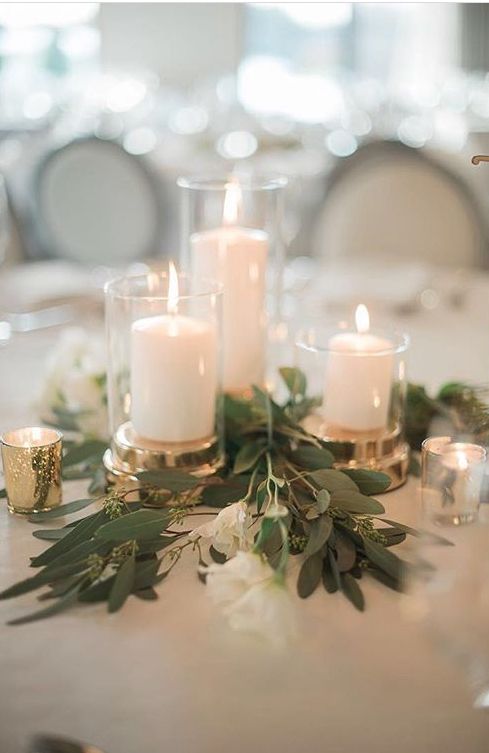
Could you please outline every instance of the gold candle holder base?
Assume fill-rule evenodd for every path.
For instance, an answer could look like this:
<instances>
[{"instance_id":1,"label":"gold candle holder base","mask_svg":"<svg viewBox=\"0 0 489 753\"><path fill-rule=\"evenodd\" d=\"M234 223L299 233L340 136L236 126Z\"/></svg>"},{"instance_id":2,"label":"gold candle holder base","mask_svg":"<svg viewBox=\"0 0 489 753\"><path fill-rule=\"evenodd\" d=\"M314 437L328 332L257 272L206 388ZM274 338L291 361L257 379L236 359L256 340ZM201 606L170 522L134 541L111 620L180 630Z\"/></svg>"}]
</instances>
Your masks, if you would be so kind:
<instances>
[{"instance_id":1,"label":"gold candle holder base","mask_svg":"<svg viewBox=\"0 0 489 753\"><path fill-rule=\"evenodd\" d=\"M392 430L383 430L371 432L353 432L338 427L325 425L323 418L317 414L311 414L303 420L302 424L305 430L321 439L334 445L333 449L336 460L334 468L364 469L383 472L391 478L391 484L385 491L391 491L403 485L407 481L409 462L409 446L404 440L399 426Z\"/></svg>"},{"instance_id":2,"label":"gold candle holder base","mask_svg":"<svg viewBox=\"0 0 489 753\"><path fill-rule=\"evenodd\" d=\"M224 453L216 435L197 442L171 443L159 443L136 436L130 421L119 427L111 442L111 446L104 455L104 463L106 471L106 480L108 485L123 485L127 488L139 484L137 474L143 471L177 469L190 473L197 477L206 477L215 473L224 465Z\"/></svg>"},{"instance_id":3,"label":"gold candle holder base","mask_svg":"<svg viewBox=\"0 0 489 753\"><path fill-rule=\"evenodd\" d=\"M29 515L50 510L60 505L62 501L61 468L62 454L62 434L56 430L39 427L29 427L6 432L1 438L1 448L8 508L10 512Z\"/></svg>"}]
</instances>

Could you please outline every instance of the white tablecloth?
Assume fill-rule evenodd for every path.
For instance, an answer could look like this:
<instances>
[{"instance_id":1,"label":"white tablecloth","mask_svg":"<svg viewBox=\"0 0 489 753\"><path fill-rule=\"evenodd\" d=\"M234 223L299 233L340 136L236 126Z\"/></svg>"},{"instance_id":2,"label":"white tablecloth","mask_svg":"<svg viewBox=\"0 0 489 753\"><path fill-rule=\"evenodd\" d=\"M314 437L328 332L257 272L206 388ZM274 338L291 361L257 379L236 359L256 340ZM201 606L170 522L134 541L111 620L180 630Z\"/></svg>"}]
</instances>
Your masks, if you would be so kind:
<instances>
[{"instance_id":1,"label":"white tablecloth","mask_svg":"<svg viewBox=\"0 0 489 753\"><path fill-rule=\"evenodd\" d=\"M362 580L368 609L361 615L340 595L331 596L320 590L299 605L300 639L286 654L270 653L267 647L245 636L228 632L212 611L203 586L196 577L194 560L188 555L159 589L160 600L151 604L131 597L122 612L109 616L103 606L85 606L46 621L19 627L4 627L5 620L33 607L33 595L0 603L0 752L20 753L33 733L43 731L86 739L112 753L242 753L253 749L265 753L353 753L359 749L365 753L433 753L482 753L489 750L489 713L475 710L463 677L401 613L404 598L367 579ZM443 308L417 314L401 323L413 336L409 376L434 386L445 379L489 379L489 345L488 320L489 278L476 278L464 310ZM37 418L33 401L40 378L42 361L55 336L54 331L20 336L0 351L0 429L29 424ZM43 550L43 543L32 538L32 524L8 514L5 504L0 511L0 589L29 574L28 557ZM407 523L416 523L419 502L417 481L411 480L404 488L383 497L389 515ZM83 494L83 485L71 484L66 492L67 501Z\"/></svg>"}]
</instances>

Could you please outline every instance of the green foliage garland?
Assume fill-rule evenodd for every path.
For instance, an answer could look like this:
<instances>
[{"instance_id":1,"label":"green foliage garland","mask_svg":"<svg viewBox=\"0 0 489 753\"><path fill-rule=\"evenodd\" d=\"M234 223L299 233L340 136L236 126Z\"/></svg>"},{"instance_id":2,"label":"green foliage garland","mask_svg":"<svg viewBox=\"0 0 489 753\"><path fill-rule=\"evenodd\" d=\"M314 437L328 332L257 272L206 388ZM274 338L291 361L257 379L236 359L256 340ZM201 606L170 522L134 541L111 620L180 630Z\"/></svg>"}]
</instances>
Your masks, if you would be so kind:
<instances>
[{"instance_id":1,"label":"green foliage garland","mask_svg":"<svg viewBox=\"0 0 489 753\"><path fill-rule=\"evenodd\" d=\"M0 593L0 600L43 589L38 598L44 606L33 613L14 620L9 624L20 624L48 617L79 603L106 602L110 613L119 610L131 594L145 600L157 599L155 587L168 576L187 547L196 554L200 578L209 558L221 563L225 558L211 546L189 538L191 528L184 530L195 516L213 514L196 511L197 502L212 508L222 508L241 499L254 507L255 547L265 556L272 567L284 573L289 556L301 557L297 588L300 597L306 598L322 585L326 593L342 592L359 611L366 607L360 580L368 574L392 589L401 590L407 565L391 550L409 535L418 535L414 529L384 518L380 527L376 519L384 513L384 507L373 495L386 491L390 478L376 471L334 468L334 447L305 431L299 422L318 402L306 396L306 379L300 371L284 367L280 372L288 390L288 400L280 406L265 392L255 386L251 401L225 397L226 441L227 464L218 476L200 479L179 470L149 471L138 474L138 489L105 491L102 457L106 444L95 439L68 446L63 463L63 479L88 478L91 496L30 517L34 523L55 521L90 507L90 514L60 527L34 530L34 537L51 542L48 549L30 560L35 574ZM449 415L458 427L471 425L480 435L489 433L489 416L480 391L465 385L446 385L434 400L419 386L409 385L407 430L410 443L416 448L425 436L434 415Z\"/></svg>"}]
</instances>

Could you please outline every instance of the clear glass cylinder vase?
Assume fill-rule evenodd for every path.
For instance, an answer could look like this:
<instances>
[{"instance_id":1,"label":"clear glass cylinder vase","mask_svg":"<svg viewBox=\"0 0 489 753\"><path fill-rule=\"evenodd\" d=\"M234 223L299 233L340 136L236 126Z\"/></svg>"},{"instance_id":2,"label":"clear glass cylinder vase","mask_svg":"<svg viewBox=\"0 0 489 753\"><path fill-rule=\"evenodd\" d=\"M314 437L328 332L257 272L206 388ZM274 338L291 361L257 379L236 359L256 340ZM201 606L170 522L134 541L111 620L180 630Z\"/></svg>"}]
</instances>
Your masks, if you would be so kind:
<instances>
[{"instance_id":1,"label":"clear glass cylinder vase","mask_svg":"<svg viewBox=\"0 0 489 753\"><path fill-rule=\"evenodd\" d=\"M222 290L219 283L177 273L170 268L170 272L150 272L144 275L124 277L110 282L106 287L106 326L108 353L107 387L111 445L105 460L108 471L114 476L134 476L140 471L179 468L198 475L213 473L222 464L224 456L221 359Z\"/></svg>"},{"instance_id":2,"label":"clear glass cylinder vase","mask_svg":"<svg viewBox=\"0 0 489 753\"><path fill-rule=\"evenodd\" d=\"M332 325L322 324L303 328L296 338L296 365L306 376L309 395L313 397L313 406L303 420L304 428L324 441L333 443L338 467L366 468L383 471L391 477L391 489L406 481L409 451L404 436L406 389L406 354L408 347L408 336L385 330L367 329L363 331L351 322L343 321Z\"/></svg>"},{"instance_id":3,"label":"clear glass cylinder vase","mask_svg":"<svg viewBox=\"0 0 489 753\"><path fill-rule=\"evenodd\" d=\"M218 279L223 285L223 385L226 392L245 394L253 384L264 385L267 365L267 323L276 316L280 306L283 268L283 216L282 199L286 178L254 179L226 176L217 178L180 178L178 184L181 189L182 264L193 274Z\"/></svg>"}]
</instances>

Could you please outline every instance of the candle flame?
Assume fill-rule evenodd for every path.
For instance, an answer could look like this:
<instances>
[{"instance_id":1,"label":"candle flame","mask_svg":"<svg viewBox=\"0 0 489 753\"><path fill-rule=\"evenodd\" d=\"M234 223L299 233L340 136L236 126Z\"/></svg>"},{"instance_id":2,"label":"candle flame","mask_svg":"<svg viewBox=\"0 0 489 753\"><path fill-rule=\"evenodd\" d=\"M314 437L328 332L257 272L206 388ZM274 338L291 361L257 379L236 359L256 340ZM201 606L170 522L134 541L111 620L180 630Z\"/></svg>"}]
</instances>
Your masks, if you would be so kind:
<instances>
[{"instance_id":1,"label":"candle flame","mask_svg":"<svg viewBox=\"0 0 489 753\"><path fill-rule=\"evenodd\" d=\"M236 225L242 203L242 192L240 184L234 179L226 184L226 190L223 211L223 225Z\"/></svg>"},{"instance_id":2,"label":"candle flame","mask_svg":"<svg viewBox=\"0 0 489 753\"><path fill-rule=\"evenodd\" d=\"M370 328L370 320L369 313L367 307L363 304L359 304L356 309L355 316L355 320L356 326L358 333L364 334L368 332Z\"/></svg>"},{"instance_id":3,"label":"candle flame","mask_svg":"<svg viewBox=\"0 0 489 753\"><path fill-rule=\"evenodd\" d=\"M176 314L178 309L179 292L178 277L174 263L170 259L169 266L169 277L168 290L167 307L168 313Z\"/></svg>"},{"instance_id":4,"label":"candle flame","mask_svg":"<svg viewBox=\"0 0 489 753\"><path fill-rule=\"evenodd\" d=\"M460 470L466 470L468 467L468 460L466 454L462 451L457 449L456 453L457 465Z\"/></svg>"}]
</instances>

